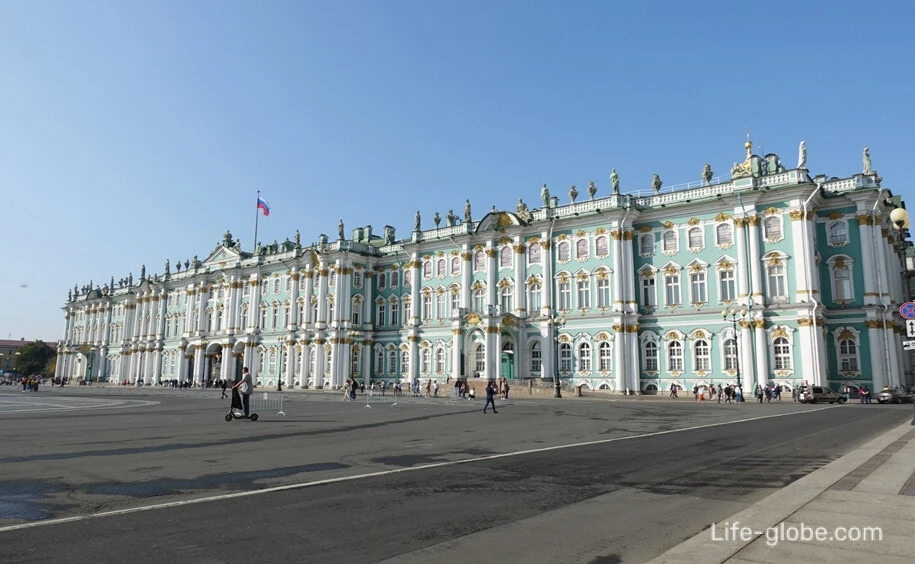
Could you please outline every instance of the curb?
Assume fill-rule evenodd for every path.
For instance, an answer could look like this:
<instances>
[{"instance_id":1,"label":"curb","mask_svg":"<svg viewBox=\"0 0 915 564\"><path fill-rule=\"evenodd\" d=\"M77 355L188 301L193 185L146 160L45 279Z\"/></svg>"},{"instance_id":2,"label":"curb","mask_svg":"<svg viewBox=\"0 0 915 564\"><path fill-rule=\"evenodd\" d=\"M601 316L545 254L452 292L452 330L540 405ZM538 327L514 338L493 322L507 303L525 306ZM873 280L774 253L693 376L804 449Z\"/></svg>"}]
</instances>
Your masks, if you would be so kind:
<instances>
[{"instance_id":1,"label":"curb","mask_svg":"<svg viewBox=\"0 0 915 564\"><path fill-rule=\"evenodd\" d=\"M906 423L888 431L849 453L777 491L750 507L732 516L722 522L752 524L754 531L762 531L783 521L889 445L911 431L912 424ZM763 535L755 535L748 540L726 540L711 542L710 526L649 562L656 563L725 562Z\"/></svg>"}]
</instances>

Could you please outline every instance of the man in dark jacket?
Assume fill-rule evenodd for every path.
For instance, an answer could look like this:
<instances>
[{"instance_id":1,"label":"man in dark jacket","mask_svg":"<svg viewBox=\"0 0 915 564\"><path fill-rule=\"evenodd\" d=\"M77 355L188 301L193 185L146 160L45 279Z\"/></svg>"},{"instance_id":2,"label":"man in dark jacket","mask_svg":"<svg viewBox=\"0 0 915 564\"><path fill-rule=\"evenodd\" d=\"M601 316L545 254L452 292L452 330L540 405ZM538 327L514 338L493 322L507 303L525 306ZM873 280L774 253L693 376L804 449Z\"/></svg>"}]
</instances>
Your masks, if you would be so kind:
<instances>
[{"instance_id":1,"label":"man in dark jacket","mask_svg":"<svg viewBox=\"0 0 915 564\"><path fill-rule=\"evenodd\" d=\"M493 413L497 413L495 404L494 399L494 395L496 392L496 387L494 383L490 381L486 388L486 403L485 401L483 412L486 413L489 405L491 404Z\"/></svg>"}]
</instances>

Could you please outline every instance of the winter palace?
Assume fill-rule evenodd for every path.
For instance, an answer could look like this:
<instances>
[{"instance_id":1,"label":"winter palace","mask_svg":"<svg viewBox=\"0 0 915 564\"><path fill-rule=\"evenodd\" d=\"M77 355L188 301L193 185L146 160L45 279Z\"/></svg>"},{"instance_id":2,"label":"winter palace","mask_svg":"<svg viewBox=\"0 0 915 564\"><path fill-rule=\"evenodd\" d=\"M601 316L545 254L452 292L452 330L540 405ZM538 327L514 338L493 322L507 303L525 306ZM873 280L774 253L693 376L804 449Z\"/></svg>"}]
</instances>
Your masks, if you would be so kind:
<instances>
[{"instance_id":1,"label":"winter palace","mask_svg":"<svg viewBox=\"0 0 915 564\"><path fill-rule=\"evenodd\" d=\"M535 207L520 201L513 211L495 209L475 218L467 201L460 216L451 211L424 227L418 211L409 238L397 238L389 225L379 235L369 226L354 228L348 238L340 221L336 241L326 235L304 246L297 231L293 239L244 251L230 233L204 258L166 266L161 274L147 274L73 288L65 305L65 333L58 349L57 377L152 385L235 378L246 365L261 385L338 388L348 379L392 382L484 378L533 379L625 393L646 393L740 382L744 390L778 382L789 390L800 383L881 387L913 383L910 356L902 349L907 331L898 311L908 294L908 221L901 199L883 186L865 148L861 172L841 177L810 176L806 168L806 146L801 142L797 167L787 168L776 154L755 155L750 141L729 175L716 177L707 164L698 182L665 188L657 174L646 191L623 192L615 169L603 194L593 182L580 193L573 185L562 201L544 186Z\"/></svg>"}]
</instances>

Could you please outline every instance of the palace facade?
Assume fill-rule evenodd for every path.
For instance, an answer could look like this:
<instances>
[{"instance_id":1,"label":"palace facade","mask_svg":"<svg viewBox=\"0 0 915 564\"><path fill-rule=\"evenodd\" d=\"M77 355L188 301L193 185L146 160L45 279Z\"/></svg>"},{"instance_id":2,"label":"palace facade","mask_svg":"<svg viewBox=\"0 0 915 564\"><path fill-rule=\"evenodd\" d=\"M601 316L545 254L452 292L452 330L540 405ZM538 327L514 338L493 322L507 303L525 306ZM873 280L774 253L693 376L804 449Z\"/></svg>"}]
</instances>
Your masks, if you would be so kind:
<instances>
[{"instance_id":1,"label":"palace facade","mask_svg":"<svg viewBox=\"0 0 915 564\"><path fill-rule=\"evenodd\" d=\"M155 385L168 381L200 383L221 378L232 380L248 365L260 385L339 388L350 376L364 382L464 378L534 378L626 393L645 393L738 382L748 391L758 384L779 383L789 390L800 383L881 387L911 383L911 362L901 348L906 329L896 310L907 297L907 223L890 221L890 211L903 207L866 163L864 172L841 178L811 177L805 167L806 150L796 169L785 169L777 155L756 156L747 141L745 159L728 176L715 178L707 165L700 182L664 190L657 175L648 193L621 193L615 170L611 177L612 193L601 196L593 182L581 198L573 186L566 204L543 188L539 209L519 202L514 211L492 210L475 220L467 203L461 220L452 211L424 230L418 212L409 238L397 240L392 226L377 236L371 226L357 228L346 239L341 221L337 239L302 245L298 237L245 252L229 232L207 258L165 267L164 273L73 289L65 305L66 333L58 348L57 376Z\"/></svg>"}]
</instances>

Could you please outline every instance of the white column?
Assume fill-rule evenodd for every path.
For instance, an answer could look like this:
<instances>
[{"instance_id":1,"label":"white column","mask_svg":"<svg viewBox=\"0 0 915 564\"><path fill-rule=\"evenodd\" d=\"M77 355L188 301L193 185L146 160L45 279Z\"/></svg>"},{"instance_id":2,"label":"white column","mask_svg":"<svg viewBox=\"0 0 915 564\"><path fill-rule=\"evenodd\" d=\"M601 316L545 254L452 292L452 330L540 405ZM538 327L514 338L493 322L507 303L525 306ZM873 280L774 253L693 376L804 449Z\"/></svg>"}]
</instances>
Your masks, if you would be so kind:
<instances>
[{"instance_id":1,"label":"white column","mask_svg":"<svg viewBox=\"0 0 915 564\"><path fill-rule=\"evenodd\" d=\"M418 251L414 251L411 255L411 266L410 270L404 272L404 277L410 276L411 282L411 308L409 317L411 326L418 326L420 322L421 294L420 292L421 276L421 264ZM416 373L416 367L411 364L411 372Z\"/></svg>"},{"instance_id":2,"label":"white column","mask_svg":"<svg viewBox=\"0 0 915 564\"><path fill-rule=\"evenodd\" d=\"M749 245L749 263L747 264L751 278L751 295L752 303L756 306L764 306L762 275L762 266L760 260L760 230L759 226L760 218L754 215L747 218L748 230L747 234Z\"/></svg>"},{"instance_id":3,"label":"white column","mask_svg":"<svg viewBox=\"0 0 915 564\"><path fill-rule=\"evenodd\" d=\"M625 393L627 388L625 358L628 349L625 334L626 328L621 323L621 321L616 321L612 327L614 332L613 353L615 383L614 385L616 393ZM598 351L595 345L591 350L595 353Z\"/></svg>"},{"instance_id":4,"label":"white column","mask_svg":"<svg viewBox=\"0 0 915 564\"><path fill-rule=\"evenodd\" d=\"M638 341L638 326L635 322L636 317L633 315L633 323L627 331L629 350L629 356L628 369L631 379L631 383L630 388L634 394L641 394L641 385Z\"/></svg>"},{"instance_id":5,"label":"white column","mask_svg":"<svg viewBox=\"0 0 915 564\"><path fill-rule=\"evenodd\" d=\"M461 307L470 310L472 302L472 293L471 289L472 281L472 258L473 254L470 249L469 245L465 243L462 247L461 257L462 263L462 269L461 273L462 277L461 296Z\"/></svg>"},{"instance_id":6,"label":"white column","mask_svg":"<svg viewBox=\"0 0 915 564\"><path fill-rule=\"evenodd\" d=\"M316 274L317 278L316 282L318 286L317 292L318 296L317 318L314 323L321 324L325 328L332 320L326 319L327 315L328 283L328 270L326 264L322 262Z\"/></svg>"},{"instance_id":7,"label":"white column","mask_svg":"<svg viewBox=\"0 0 915 564\"><path fill-rule=\"evenodd\" d=\"M159 385L161 382L161 373L162 351L158 348L153 350L152 370L150 374L147 375L145 382L147 384L152 384Z\"/></svg>"},{"instance_id":8,"label":"white column","mask_svg":"<svg viewBox=\"0 0 915 564\"><path fill-rule=\"evenodd\" d=\"M311 350L312 348L310 340L303 340L301 343L302 350L301 387L305 387L309 385L309 379L312 377L311 370L312 355ZM315 384L311 387L316 388L318 384Z\"/></svg>"},{"instance_id":9,"label":"white column","mask_svg":"<svg viewBox=\"0 0 915 564\"><path fill-rule=\"evenodd\" d=\"M286 321L287 331L294 331L297 329L299 322L297 318L298 306L299 284L300 273L298 271L298 267L293 267L290 277L291 281L290 306L290 313L289 317Z\"/></svg>"},{"instance_id":10,"label":"white column","mask_svg":"<svg viewBox=\"0 0 915 564\"><path fill-rule=\"evenodd\" d=\"M882 321L878 320L866 320L868 340L868 345L871 352L871 369L872 383L873 387L871 391L876 394L887 384L887 380L886 375L888 367L886 366L885 359L882 326Z\"/></svg>"},{"instance_id":11,"label":"white column","mask_svg":"<svg viewBox=\"0 0 915 564\"><path fill-rule=\"evenodd\" d=\"M286 362L285 387L292 387L294 383L296 357L295 344L295 340L290 338L287 341L285 345Z\"/></svg>"},{"instance_id":12,"label":"white column","mask_svg":"<svg viewBox=\"0 0 915 564\"><path fill-rule=\"evenodd\" d=\"M622 240L623 234L620 229L615 229L610 232L611 238L611 246L610 250L613 263L613 270L611 288L611 310L615 312L619 312L624 310L623 305L626 300L624 279L630 277L633 273L625 271L623 260ZM622 374L617 374L619 384L619 378ZM620 391L620 386L618 386L616 391ZM617 344L619 344L620 339L617 339Z\"/></svg>"},{"instance_id":13,"label":"white column","mask_svg":"<svg viewBox=\"0 0 915 564\"><path fill-rule=\"evenodd\" d=\"M795 354L795 358L800 358L800 375L812 385L822 386L826 384L824 376L820 371L816 370L816 358L812 351L817 351L815 342L819 331L812 318L806 316L810 314L806 311L800 314L805 316L798 319L798 345L801 351L810 352L810 354Z\"/></svg>"},{"instance_id":14,"label":"white column","mask_svg":"<svg viewBox=\"0 0 915 564\"><path fill-rule=\"evenodd\" d=\"M452 340L451 353L452 367L451 371L455 378L458 378L469 375L467 374L462 375L460 371L460 364L462 353L461 348L462 334L462 330L460 326L460 321L455 321L452 325Z\"/></svg>"},{"instance_id":15,"label":"white column","mask_svg":"<svg viewBox=\"0 0 915 564\"><path fill-rule=\"evenodd\" d=\"M487 305L495 305L500 303L498 293L498 250L492 246L496 243L490 241L485 251L487 259L486 261L487 299Z\"/></svg>"},{"instance_id":16,"label":"white column","mask_svg":"<svg viewBox=\"0 0 915 564\"><path fill-rule=\"evenodd\" d=\"M541 315L551 317L556 313L553 297L554 291L554 260L553 256L554 250L554 243L549 237L548 232L542 233L541 254L543 278ZM544 343L544 349L556 347L550 336ZM552 366L549 372L552 373Z\"/></svg>"},{"instance_id":17,"label":"white column","mask_svg":"<svg viewBox=\"0 0 915 564\"><path fill-rule=\"evenodd\" d=\"M533 314L535 315L540 312L529 312L526 300L526 247L522 242L520 236L516 236L514 242L514 273L515 281L514 290L515 314L521 317L528 317ZM515 367L518 368L517 358L520 351L516 351ZM523 348L523 343L519 343L518 348Z\"/></svg>"},{"instance_id":18,"label":"white column","mask_svg":"<svg viewBox=\"0 0 915 564\"><path fill-rule=\"evenodd\" d=\"M746 218L735 218L734 223L736 233L737 263L735 271L738 302L745 303L749 294L748 278L750 265L747 250Z\"/></svg>"},{"instance_id":19,"label":"white column","mask_svg":"<svg viewBox=\"0 0 915 564\"><path fill-rule=\"evenodd\" d=\"M201 385L205 379L204 371L205 373L205 349L203 345L195 345L194 367L193 382L198 385Z\"/></svg>"},{"instance_id":20,"label":"white column","mask_svg":"<svg viewBox=\"0 0 915 564\"><path fill-rule=\"evenodd\" d=\"M757 319L750 322L754 324L755 349L756 353L755 362L755 373L751 371L743 375L743 385L745 396L748 390L754 391L757 383L764 387L768 381L769 377L768 359L769 351L769 345L767 335L765 328L765 320L761 319ZM749 345L749 326L742 328L741 342ZM752 352L745 350L750 347L744 346L744 351L748 354L744 357L748 359L752 358ZM748 362L748 369L750 365Z\"/></svg>"},{"instance_id":21,"label":"white column","mask_svg":"<svg viewBox=\"0 0 915 564\"><path fill-rule=\"evenodd\" d=\"M315 287L314 280L315 272L310 264L307 264L303 274L306 278L306 285L304 297L305 303L303 324L310 324L312 327L316 320L311 318L311 301L314 296Z\"/></svg>"}]
</instances>

